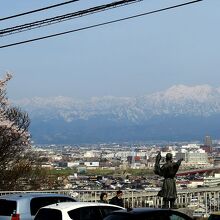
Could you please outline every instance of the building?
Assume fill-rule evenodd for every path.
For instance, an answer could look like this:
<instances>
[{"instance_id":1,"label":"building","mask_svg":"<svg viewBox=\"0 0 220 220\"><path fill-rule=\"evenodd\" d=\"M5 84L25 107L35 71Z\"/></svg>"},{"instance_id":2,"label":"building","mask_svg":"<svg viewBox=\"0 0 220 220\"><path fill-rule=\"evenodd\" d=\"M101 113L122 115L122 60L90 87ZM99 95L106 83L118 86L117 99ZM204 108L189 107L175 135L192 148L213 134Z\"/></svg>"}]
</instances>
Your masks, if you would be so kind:
<instances>
[{"instance_id":1,"label":"building","mask_svg":"<svg viewBox=\"0 0 220 220\"><path fill-rule=\"evenodd\" d=\"M214 166L220 166L220 156L218 156L214 158Z\"/></svg>"},{"instance_id":2,"label":"building","mask_svg":"<svg viewBox=\"0 0 220 220\"><path fill-rule=\"evenodd\" d=\"M176 159L178 160L182 158L183 158L186 163L193 164L207 164L208 162L208 155L204 150L200 149L199 150L193 151L183 151L176 153Z\"/></svg>"},{"instance_id":3,"label":"building","mask_svg":"<svg viewBox=\"0 0 220 220\"><path fill-rule=\"evenodd\" d=\"M220 174L216 173L215 172L214 176L204 177L204 186L215 187L220 185Z\"/></svg>"},{"instance_id":4,"label":"building","mask_svg":"<svg viewBox=\"0 0 220 220\"><path fill-rule=\"evenodd\" d=\"M210 146L211 148L212 144L212 140L210 136L205 136L204 143L205 146Z\"/></svg>"},{"instance_id":5,"label":"building","mask_svg":"<svg viewBox=\"0 0 220 220\"><path fill-rule=\"evenodd\" d=\"M87 167L99 167L99 162L95 161L91 162L86 162L83 164Z\"/></svg>"}]
</instances>

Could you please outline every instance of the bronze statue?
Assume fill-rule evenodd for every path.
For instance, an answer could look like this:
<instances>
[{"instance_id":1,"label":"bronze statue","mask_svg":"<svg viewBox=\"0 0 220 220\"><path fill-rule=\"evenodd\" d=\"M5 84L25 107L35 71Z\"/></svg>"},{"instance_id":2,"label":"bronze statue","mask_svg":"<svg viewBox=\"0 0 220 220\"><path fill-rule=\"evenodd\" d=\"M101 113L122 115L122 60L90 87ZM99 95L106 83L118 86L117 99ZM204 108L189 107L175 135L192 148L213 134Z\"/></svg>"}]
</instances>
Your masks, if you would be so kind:
<instances>
[{"instance_id":1,"label":"bronze statue","mask_svg":"<svg viewBox=\"0 0 220 220\"><path fill-rule=\"evenodd\" d=\"M164 177L162 188L159 192L158 195L158 196L163 197L163 207L165 208L169 208L169 201L170 203L170 208L174 208L175 201L177 197L177 193L176 186L175 176L183 159L178 160L177 162L173 162L172 159L172 155L171 153L167 153L166 156L166 162L165 164L161 166L160 164L161 156L160 151L156 157L156 158L154 170L155 174L159 175Z\"/></svg>"}]
</instances>

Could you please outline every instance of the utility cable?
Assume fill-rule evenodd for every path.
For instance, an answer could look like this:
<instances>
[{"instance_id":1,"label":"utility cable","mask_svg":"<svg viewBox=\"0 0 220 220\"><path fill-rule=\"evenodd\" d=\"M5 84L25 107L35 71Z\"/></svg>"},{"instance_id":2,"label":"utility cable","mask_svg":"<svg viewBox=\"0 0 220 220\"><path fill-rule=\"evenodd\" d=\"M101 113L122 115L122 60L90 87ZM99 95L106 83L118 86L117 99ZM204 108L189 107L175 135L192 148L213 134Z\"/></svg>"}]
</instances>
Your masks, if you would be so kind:
<instances>
[{"instance_id":1,"label":"utility cable","mask_svg":"<svg viewBox=\"0 0 220 220\"><path fill-rule=\"evenodd\" d=\"M117 1L107 4L94 7L88 9L82 10L76 12L65 14L60 16L56 16L51 18L41 20L12 27L0 30L0 37L3 37L8 35L15 34L21 32L27 31L45 26L51 25L56 23L61 22L79 17L85 16L90 14L97 13L102 11L109 10L115 8L124 6L130 4L142 1L144 0L120 0L122 1Z\"/></svg>"},{"instance_id":2,"label":"utility cable","mask_svg":"<svg viewBox=\"0 0 220 220\"><path fill-rule=\"evenodd\" d=\"M45 10L46 10L57 7L68 4L79 1L81 0L72 0L70 1L69 1L53 5L42 8L41 8L34 10L18 14L9 16L8 17L0 18L0 21L2 21L14 18L19 17L30 14L38 12Z\"/></svg>"},{"instance_id":3,"label":"utility cable","mask_svg":"<svg viewBox=\"0 0 220 220\"><path fill-rule=\"evenodd\" d=\"M18 45L27 43L41 40L58 36L67 34L84 30L93 28L110 24L114 23L131 19L148 15L164 11L180 7L195 3L202 1L204 0L196 0L194 1L188 2L172 6L152 11L139 14L123 18L109 21L107 22L100 23L93 25L87 26L80 28L63 32L58 33L41 37L27 40L18 42L5 45L0 46L0 49Z\"/></svg>"}]
</instances>

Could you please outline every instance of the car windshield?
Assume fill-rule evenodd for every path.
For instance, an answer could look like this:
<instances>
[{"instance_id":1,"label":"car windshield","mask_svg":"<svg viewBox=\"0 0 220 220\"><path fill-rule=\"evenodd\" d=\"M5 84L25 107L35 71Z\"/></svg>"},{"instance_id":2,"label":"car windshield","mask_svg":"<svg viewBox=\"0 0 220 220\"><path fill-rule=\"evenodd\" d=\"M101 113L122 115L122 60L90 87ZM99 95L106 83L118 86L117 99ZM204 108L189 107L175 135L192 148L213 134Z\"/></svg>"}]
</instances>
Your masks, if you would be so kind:
<instances>
[{"instance_id":1,"label":"car windshield","mask_svg":"<svg viewBox=\"0 0 220 220\"><path fill-rule=\"evenodd\" d=\"M92 206L90 207L83 207L72 210L68 212L69 217L74 220L102 220L100 211L98 207L94 207Z\"/></svg>"},{"instance_id":2,"label":"car windshield","mask_svg":"<svg viewBox=\"0 0 220 220\"><path fill-rule=\"evenodd\" d=\"M42 207L52 204L63 202L74 202L75 200L71 198L65 197L53 196L55 197L41 197L33 198L31 201L30 205L31 211L31 215L36 215L37 211Z\"/></svg>"},{"instance_id":3,"label":"car windshield","mask_svg":"<svg viewBox=\"0 0 220 220\"><path fill-rule=\"evenodd\" d=\"M0 199L0 216L11 216L11 213L12 215L15 210L16 212L17 205L16 201L12 201L3 199Z\"/></svg>"}]
</instances>

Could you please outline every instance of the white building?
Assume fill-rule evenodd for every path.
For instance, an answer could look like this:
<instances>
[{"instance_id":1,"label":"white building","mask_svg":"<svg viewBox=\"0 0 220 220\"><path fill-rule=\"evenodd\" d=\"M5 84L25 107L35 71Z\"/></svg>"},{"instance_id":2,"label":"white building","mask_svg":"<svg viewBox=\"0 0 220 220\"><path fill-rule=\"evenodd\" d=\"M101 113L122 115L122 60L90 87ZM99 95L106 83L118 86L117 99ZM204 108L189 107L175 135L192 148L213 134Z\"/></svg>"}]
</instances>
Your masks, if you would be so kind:
<instances>
[{"instance_id":1,"label":"white building","mask_svg":"<svg viewBox=\"0 0 220 220\"><path fill-rule=\"evenodd\" d=\"M215 187L220 185L220 174L216 173L216 174L213 175L215 176L204 177L204 185L207 186L211 187Z\"/></svg>"},{"instance_id":2,"label":"white building","mask_svg":"<svg viewBox=\"0 0 220 220\"><path fill-rule=\"evenodd\" d=\"M194 152L189 152L188 155L187 162L190 163L197 163L201 164L208 163L208 156L206 152L204 150L203 152L199 150Z\"/></svg>"},{"instance_id":3,"label":"white building","mask_svg":"<svg viewBox=\"0 0 220 220\"><path fill-rule=\"evenodd\" d=\"M183 144L182 149L194 150L192 149L196 150L200 149L200 145L196 144L186 144L188 145L184 145Z\"/></svg>"},{"instance_id":4,"label":"white building","mask_svg":"<svg viewBox=\"0 0 220 220\"><path fill-rule=\"evenodd\" d=\"M90 150L91 151L87 151L84 153L84 157L88 158L99 157L100 157L101 153L100 151Z\"/></svg>"},{"instance_id":5,"label":"white building","mask_svg":"<svg viewBox=\"0 0 220 220\"><path fill-rule=\"evenodd\" d=\"M115 152L115 157L120 158L127 158L127 157L132 155L132 152L130 151L120 151L116 153Z\"/></svg>"},{"instance_id":6,"label":"white building","mask_svg":"<svg viewBox=\"0 0 220 220\"><path fill-rule=\"evenodd\" d=\"M69 162L67 163L67 167L71 167L69 168L73 167L76 167L80 165L80 162L78 161L74 161L76 162Z\"/></svg>"},{"instance_id":7,"label":"white building","mask_svg":"<svg viewBox=\"0 0 220 220\"><path fill-rule=\"evenodd\" d=\"M184 159L185 163L192 164L207 164L208 162L208 157L207 153L203 150L201 149L197 149L199 150L192 151L188 151L182 150L176 154L176 159L178 160L182 158Z\"/></svg>"}]
</instances>

